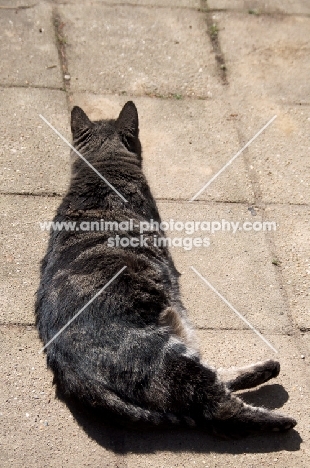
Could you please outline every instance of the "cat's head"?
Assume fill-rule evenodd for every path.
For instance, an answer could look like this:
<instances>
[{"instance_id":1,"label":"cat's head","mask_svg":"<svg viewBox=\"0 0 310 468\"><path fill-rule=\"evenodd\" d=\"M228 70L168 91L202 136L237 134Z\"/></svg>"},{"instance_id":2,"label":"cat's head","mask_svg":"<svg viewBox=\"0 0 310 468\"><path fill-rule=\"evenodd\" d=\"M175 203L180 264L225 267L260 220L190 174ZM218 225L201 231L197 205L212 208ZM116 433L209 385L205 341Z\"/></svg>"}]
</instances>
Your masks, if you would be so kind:
<instances>
[{"instance_id":1,"label":"cat's head","mask_svg":"<svg viewBox=\"0 0 310 468\"><path fill-rule=\"evenodd\" d=\"M73 138L73 145L77 153L72 150L71 154L73 159L72 166L71 181L69 191L71 197L70 206L76 209L86 209L101 206L110 206L135 199L139 205L143 206L143 201L150 197L148 185L142 171L141 145L139 139L139 126L137 109L134 103L129 101L123 107L117 119L91 121L80 107L73 107L71 115L71 126Z\"/></svg>"},{"instance_id":2,"label":"cat's head","mask_svg":"<svg viewBox=\"0 0 310 468\"><path fill-rule=\"evenodd\" d=\"M124 106L116 120L109 120L91 121L83 110L77 106L73 107L71 114L71 127L74 147L83 155L87 154L92 158L103 157L107 154L124 150L128 151L141 162L141 145L139 139L139 126L138 113L135 105L132 101L128 101Z\"/></svg>"}]
</instances>

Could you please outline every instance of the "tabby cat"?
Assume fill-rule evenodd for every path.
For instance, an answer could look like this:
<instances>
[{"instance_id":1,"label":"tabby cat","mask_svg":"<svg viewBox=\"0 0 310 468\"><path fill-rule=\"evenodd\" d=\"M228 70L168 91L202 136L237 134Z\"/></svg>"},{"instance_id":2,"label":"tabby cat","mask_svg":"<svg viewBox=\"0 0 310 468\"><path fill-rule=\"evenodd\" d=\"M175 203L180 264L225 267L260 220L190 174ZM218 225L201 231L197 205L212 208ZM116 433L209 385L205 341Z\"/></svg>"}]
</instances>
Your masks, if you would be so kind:
<instances>
[{"instance_id":1,"label":"tabby cat","mask_svg":"<svg viewBox=\"0 0 310 468\"><path fill-rule=\"evenodd\" d=\"M36 322L41 340L46 345L102 287L122 269L126 267L105 290L46 347L47 362L54 374L56 384L64 394L78 399L88 405L112 412L115 416L142 423L196 426L223 436L235 437L263 431L284 431L296 426L296 420L245 403L232 392L257 386L278 375L281 366L273 359L243 368L218 371L201 361L195 338L180 298L177 271L167 248L153 243L153 236L165 234L151 229L146 234L149 243L136 247L109 246L111 232L102 230L85 231L75 230L52 231L46 255L41 264L41 279L36 302ZM159 213L142 170L141 146L138 136L138 112L133 102L127 102L116 120L91 121L80 107L74 107L71 116L71 124L74 146L99 173L103 175L124 198L126 202L72 151L72 175L69 189L58 209L54 221L89 222L104 220L115 222L134 220L133 226L124 233L128 239L139 238L139 222L152 220L160 222Z\"/></svg>"}]
</instances>

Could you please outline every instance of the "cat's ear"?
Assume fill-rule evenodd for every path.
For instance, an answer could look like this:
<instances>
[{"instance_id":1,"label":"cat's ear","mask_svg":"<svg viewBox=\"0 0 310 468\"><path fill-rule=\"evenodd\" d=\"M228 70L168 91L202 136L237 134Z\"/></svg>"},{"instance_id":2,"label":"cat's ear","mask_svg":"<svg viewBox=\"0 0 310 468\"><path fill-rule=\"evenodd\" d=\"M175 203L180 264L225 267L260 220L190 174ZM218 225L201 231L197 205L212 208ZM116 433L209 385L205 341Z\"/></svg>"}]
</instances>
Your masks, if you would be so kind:
<instances>
[{"instance_id":1,"label":"cat's ear","mask_svg":"<svg viewBox=\"0 0 310 468\"><path fill-rule=\"evenodd\" d=\"M88 117L85 113L80 107L76 106L74 106L71 112L71 129L73 137L76 135L78 135L83 131L92 126L92 123Z\"/></svg>"},{"instance_id":2,"label":"cat's ear","mask_svg":"<svg viewBox=\"0 0 310 468\"><path fill-rule=\"evenodd\" d=\"M118 118L115 123L118 133L123 136L128 137L138 137L139 127L138 114L137 109L135 105L132 101L128 101L124 106L120 113Z\"/></svg>"}]
</instances>

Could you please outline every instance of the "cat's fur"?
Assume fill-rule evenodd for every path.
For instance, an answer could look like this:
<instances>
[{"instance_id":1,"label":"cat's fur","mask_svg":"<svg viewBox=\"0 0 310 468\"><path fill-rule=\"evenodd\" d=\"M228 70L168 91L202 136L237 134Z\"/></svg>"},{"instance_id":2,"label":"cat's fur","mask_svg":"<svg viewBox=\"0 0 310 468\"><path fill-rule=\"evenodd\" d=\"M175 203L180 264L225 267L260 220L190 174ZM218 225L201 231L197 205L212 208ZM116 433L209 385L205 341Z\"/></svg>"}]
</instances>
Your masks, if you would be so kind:
<instances>
[{"instance_id":1,"label":"cat's fur","mask_svg":"<svg viewBox=\"0 0 310 468\"><path fill-rule=\"evenodd\" d=\"M279 374L279 363L271 360L227 373L216 370L201 362L195 339L180 298L178 279L179 275L166 248L151 245L135 248L108 247L107 242L112 232L63 231L51 233L48 249L41 268L41 283L37 294L36 321L41 339L45 345L123 266L127 267L46 349L48 365L54 373L56 383L66 395L76 397L89 405L112 411L115 415L139 422L162 423L195 425L225 436L236 436L263 431L283 431L294 427L296 423L294 419L243 403L232 391L256 386ZM54 221L95 221L101 219L120 222L131 218L137 221L160 220L159 213L141 168L141 148L138 136L138 115L134 103L127 102L117 120L91 122L81 108L73 107L71 123L74 147L127 199L127 204L89 167L72 152L73 162L71 185L58 210ZM134 228L132 232L125 233L129 237L139 237L138 229ZM158 232L148 232L149 238Z\"/></svg>"}]
</instances>

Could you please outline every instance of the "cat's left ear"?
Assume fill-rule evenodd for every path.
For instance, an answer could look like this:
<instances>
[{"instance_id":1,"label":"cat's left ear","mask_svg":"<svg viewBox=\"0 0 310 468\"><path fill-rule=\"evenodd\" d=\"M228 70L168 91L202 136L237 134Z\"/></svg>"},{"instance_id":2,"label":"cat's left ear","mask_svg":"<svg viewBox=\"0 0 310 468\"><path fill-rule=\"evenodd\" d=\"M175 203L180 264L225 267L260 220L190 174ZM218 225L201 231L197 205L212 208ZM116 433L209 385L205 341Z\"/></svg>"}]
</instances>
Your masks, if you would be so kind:
<instances>
[{"instance_id":1,"label":"cat's left ear","mask_svg":"<svg viewBox=\"0 0 310 468\"><path fill-rule=\"evenodd\" d=\"M78 106L74 106L71 112L71 129L73 137L74 137L80 134L88 128L90 128L93 124L83 110L79 107Z\"/></svg>"},{"instance_id":2,"label":"cat's left ear","mask_svg":"<svg viewBox=\"0 0 310 468\"><path fill-rule=\"evenodd\" d=\"M139 125L138 114L137 109L135 105L132 101L128 101L124 106L120 113L118 118L115 123L117 130L121 137L130 138L134 138L138 137L139 129Z\"/></svg>"}]
</instances>

